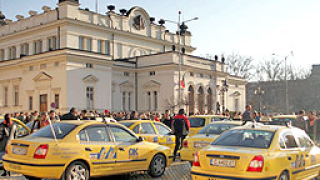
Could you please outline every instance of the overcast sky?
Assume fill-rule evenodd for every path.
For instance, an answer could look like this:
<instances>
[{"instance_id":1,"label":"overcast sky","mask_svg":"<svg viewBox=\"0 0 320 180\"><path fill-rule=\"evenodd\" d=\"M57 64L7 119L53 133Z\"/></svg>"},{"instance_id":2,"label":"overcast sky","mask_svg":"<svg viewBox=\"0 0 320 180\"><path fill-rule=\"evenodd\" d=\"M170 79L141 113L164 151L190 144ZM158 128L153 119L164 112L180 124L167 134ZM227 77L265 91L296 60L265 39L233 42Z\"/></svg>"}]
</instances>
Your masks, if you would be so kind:
<instances>
[{"instance_id":1,"label":"overcast sky","mask_svg":"<svg viewBox=\"0 0 320 180\"><path fill-rule=\"evenodd\" d=\"M193 55L202 55L229 54L235 51L243 55L252 56L257 64L261 60L271 58L273 53L279 54L279 58L290 54L290 51L294 51L294 56L287 59L297 66L309 66L312 64L320 64L319 52L320 32L320 0L197 0L163 0L159 1L151 0L99 0L99 12L103 14L106 12L106 5L112 4L116 6L117 11L122 8L129 9L134 6L140 6L146 10L151 17L155 17L157 21L162 18L170 20L178 20L178 11L182 10L182 18L185 20L195 17L199 17L199 21L192 21L187 24L192 34L192 45L197 48ZM8 18L14 20L17 14L28 16L28 10L34 10L41 12L43 4L54 8L59 0L1 0L0 8ZM87 7L91 10L95 10L95 0L80 0L81 8ZM170 31L176 31L176 26L167 23L166 26Z\"/></svg>"}]
</instances>

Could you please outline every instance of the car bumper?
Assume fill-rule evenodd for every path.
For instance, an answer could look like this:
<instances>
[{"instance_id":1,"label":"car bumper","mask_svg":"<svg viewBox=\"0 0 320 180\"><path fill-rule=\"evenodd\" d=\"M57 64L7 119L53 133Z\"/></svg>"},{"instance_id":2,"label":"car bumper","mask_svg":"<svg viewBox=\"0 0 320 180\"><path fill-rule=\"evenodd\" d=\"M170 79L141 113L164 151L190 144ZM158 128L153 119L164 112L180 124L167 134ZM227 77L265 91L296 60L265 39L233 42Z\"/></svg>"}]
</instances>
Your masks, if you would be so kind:
<instances>
[{"instance_id":1,"label":"car bumper","mask_svg":"<svg viewBox=\"0 0 320 180\"><path fill-rule=\"evenodd\" d=\"M183 149L180 151L180 156L181 160L185 161L189 161L193 162L194 161L194 157L197 151L198 150Z\"/></svg>"},{"instance_id":2,"label":"car bumper","mask_svg":"<svg viewBox=\"0 0 320 180\"><path fill-rule=\"evenodd\" d=\"M191 174L192 180L213 180L211 179L218 180L276 180L277 178L277 176L261 176L257 175L253 176L242 175L232 176L228 174L216 173L217 172L207 171L202 170L198 167L194 167L194 165L191 170Z\"/></svg>"},{"instance_id":3,"label":"car bumper","mask_svg":"<svg viewBox=\"0 0 320 180\"><path fill-rule=\"evenodd\" d=\"M3 159L3 165L6 170L18 173L19 174L35 177L39 178L52 179L60 179L60 178L63 173L65 168L65 164L34 164L31 162L23 162L20 160L13 160Z\"/></svg>"}]
</instances>

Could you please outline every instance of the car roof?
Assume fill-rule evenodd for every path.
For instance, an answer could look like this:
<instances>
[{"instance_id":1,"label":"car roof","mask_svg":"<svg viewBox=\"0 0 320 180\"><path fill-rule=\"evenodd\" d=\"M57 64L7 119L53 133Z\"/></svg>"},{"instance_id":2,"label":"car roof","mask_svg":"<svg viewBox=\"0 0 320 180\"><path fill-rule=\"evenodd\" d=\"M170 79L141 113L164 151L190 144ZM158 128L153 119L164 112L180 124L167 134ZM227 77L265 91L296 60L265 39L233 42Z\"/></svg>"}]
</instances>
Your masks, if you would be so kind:
<instances>
[{"instance_id":1,"label":"car roof","mask_svg":"<svg viewBox=\"0 0 320 180\"><path fill-rule=\"evenodd\" d=\"M236 125L242 125L243 122L239 121L214 121L209 124L221 124Z\"/></svg>"},{"instance_id":2,"label":"car roof","mask_svg":"<svg viewBox=\"0 0 320 180\"><path fill-rule=\"evenodd\" d=\"M246 124L248 125L240 126L234 128L232 129L243 130L257 130L268 131L272 131L274 132L278 130L288 129L292 128L290 129L299 129L294 127L288 126L290 127L285 126L273 125L254 124Z\"/></svg>"},{"instance_id":3,"label":"car roof","mask_svg":"<svg viewBox=\"0 0 320 180\"><path fill-rule=\"evenodd\" d=\"M150 120L123 120L118 122L121 124L122 123L134 123L132 124L143 122L156 122L158 121Z\"/></svg>"},{"instance_id":4,"label":"car roof","mask_svg":"<svg viewBox=\"0 0 320 180\"><path fill-rule=\"evenodd\" d=\"M272 119L281 118L287 118L296 119L297 117L297 115L276 115L278 116L273 116Z\"/></svg>"},{"instance_id":5,"label":"car roof","mask_svg":"<svg viewBox=\"0 0 320 180\"><path fill-rule=\"evenodd\" d=\"M55 123L70 124L80 125L85 124L106 124L103 122L92 120L63 120Z\"/></svg>"}]
</instances>

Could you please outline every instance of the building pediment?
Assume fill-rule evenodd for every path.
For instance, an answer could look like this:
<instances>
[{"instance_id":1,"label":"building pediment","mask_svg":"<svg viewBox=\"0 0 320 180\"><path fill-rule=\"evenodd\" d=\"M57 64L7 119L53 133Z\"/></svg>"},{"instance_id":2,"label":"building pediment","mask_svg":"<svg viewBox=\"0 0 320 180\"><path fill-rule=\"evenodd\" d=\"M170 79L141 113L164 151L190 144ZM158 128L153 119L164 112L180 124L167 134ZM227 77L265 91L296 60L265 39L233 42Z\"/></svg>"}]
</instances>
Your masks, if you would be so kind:
<instances>
[{"instance_id":1,"label":"building pediment","mask_svg":"<svg viewBox=\"0 0 320 180\"><path fill-rule=\"evenodd\" d=\"M242 94L238 91L236 91L232 94L235 96L240 96Z\"/></svg>"},{"instance_id":2,"label":"building pediment","mask_svg":"<svg viewBox=\"0 0 320 180\"><path fill-rule=\"evenodd\" d=\"M35 82L44 81L50 81L52 78L53 77L48 74L44 72L41 72L41 73L34 77L33 79Z\"/></svg>"},{"instance_id":3,"label":"building pediment","mask_svg":"<svg viewBox=\"0 0 320 180\"><path fill-rule=\"evenodd\" d=\"M126 87L133 87L134 86L133 83L132 83L129 81L124 81L124 82L120 84L120 86L121 88Z\"/></svg>"},{"instance_id":4,"label":"building pediment","mask_svg":"<svg viewBox=\"0 0 320 180\"><path fill-rule=\"evenodd\" d=\"M85 77L84 76L83 81L86 83L93 83L94 84L98 82L99 80L96 76L92 75L89 75Z\"/></svg>"},{"instance_id":5,"label":"building pediment","mask_svg":"<svg viewBox=\"0 0 320 180\"><path fill-rule=\"evenodd\" d=\"M147 89L148 88L153 88L157 87L157 88L161 86L162 85L158 82L154 80L151 80L147 82L142 86Z\"/></svg>"}]
</instances>

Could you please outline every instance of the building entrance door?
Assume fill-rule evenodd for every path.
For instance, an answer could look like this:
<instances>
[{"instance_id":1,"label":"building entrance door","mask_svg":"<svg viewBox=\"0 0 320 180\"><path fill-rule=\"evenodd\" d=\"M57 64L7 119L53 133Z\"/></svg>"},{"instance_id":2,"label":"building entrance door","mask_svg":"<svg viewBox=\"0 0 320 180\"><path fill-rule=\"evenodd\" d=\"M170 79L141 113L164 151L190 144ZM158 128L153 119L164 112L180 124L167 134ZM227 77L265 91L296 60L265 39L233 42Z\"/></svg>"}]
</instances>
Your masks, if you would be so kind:
<instances>
[{"instance_id":1,"label":"building entrance door","mask_svg":"<svg viewBox=\"0 0 320 180\"><path fill-rule=\"evenodd\" d=\"M40 112L47 111L48 111L47 103L48 105L47 100L47 94L42 94L44 95L40 95Z\"/></svg>"}]
</instances>

